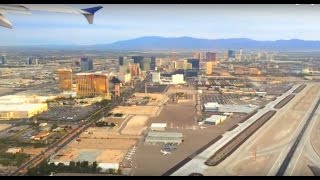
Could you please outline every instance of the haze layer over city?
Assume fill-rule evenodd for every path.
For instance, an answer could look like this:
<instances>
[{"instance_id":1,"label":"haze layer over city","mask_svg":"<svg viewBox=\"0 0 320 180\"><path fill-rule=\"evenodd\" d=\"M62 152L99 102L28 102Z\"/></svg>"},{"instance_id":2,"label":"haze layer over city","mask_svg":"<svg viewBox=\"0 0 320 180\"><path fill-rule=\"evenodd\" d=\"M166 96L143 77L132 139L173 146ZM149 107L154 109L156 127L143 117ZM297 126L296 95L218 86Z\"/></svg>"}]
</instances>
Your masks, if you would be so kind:
<instances>
[{"instance_id":1,"label":"haze layer over city","mask_svg":"<svg viewBox=\"0 0 320 180\"><path fill-rule=\"evenodd\" d=\"M165 4L161 5L81 4L70 5L8 4L0 7L0 175L11 176L180 176L320 176L320 107L320 26L314 21L320 14L320 5L298 4L272 5L240 5L215 4L207 5Z\"/></svg>"}]
</instances>

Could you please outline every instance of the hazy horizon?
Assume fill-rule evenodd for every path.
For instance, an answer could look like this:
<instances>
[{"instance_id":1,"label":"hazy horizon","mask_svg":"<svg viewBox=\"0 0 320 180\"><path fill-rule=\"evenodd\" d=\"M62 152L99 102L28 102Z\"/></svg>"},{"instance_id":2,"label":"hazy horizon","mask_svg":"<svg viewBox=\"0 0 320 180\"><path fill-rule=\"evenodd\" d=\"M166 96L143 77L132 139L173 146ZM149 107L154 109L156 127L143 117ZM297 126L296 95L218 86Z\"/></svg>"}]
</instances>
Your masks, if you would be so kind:
<instances>
[{"instance_id":1,"label":"hazy horizon","mask_svg":"<svg viewBox=\"0 0 320 180\"><path fill-rule=\"evenodd\" d=\"M14 27L13 29L0 28L0 33L1 39L0 46L33 45L84 45L105 44L147 36L176 37L190 37L204 39L215 39L246 38L261 41L267 41L297 39L306 40L320 40L320 26L316 21L316 17L320 15L320 5L316 5L312 6L308 4L296 6L295 4L275 5L224 5L220 4L200 5L185 4L157 5L150 4L146 5L131 5L112 4L108 5L102 5L104 8L96 14L94 25L88 25L84 17L80 15L53 13L33 11L31 15L26 15L10 13L5 14L8 19L13 23ZM91 7L97 5L64 5L79 8Z\"/></svg>"}]
</instances>

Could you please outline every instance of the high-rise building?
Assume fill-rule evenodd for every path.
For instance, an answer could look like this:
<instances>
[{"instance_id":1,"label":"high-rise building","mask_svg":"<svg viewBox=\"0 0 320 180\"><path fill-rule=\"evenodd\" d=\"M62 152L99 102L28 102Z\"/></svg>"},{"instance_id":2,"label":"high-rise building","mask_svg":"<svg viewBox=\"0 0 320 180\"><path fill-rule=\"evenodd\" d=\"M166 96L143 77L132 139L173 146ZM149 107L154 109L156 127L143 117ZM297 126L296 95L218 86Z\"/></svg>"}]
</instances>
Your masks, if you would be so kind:
<instances>
[{"instance_id":1,"label":"high-rise building","mask_svg":"<svg viewBox=\"0 0 320 180\"><path fill-rule=\"evenodd\" d=\"M155 83L160 83L160 72L153 72L152 75L152 82Z\"/></svg>"},{"instance_id":2,"label":"high-rise building","mask_svg":"<svg viewBox=\"0 0 320 180\"><path fill-rule=\"evenodd\" d=\"M130 64L129 67L130 72L132 77L135 77L140 75L140 68L139 64L138 64L132 63L134 64Z\"/></svg>"},{"instance_id":3,"label":"high-rise building","mask_svg":"<svg viewBox=\"0 0 320 180\"><path fill-rule=\"evenodd\" d=\"M31 58L27 58L26 61L26 65L32 65L33 58L29 57Z\"/></svg>"},{"instance_id":4,"label":"high-rise building","mask_svg":"<svg viewBox=\"0 0 320 180\"><path fill-rule=\"evenodd\" d=\"M184 70L185 69L192 69L192 64L191 63L186 63L185 66Z\"/></svg>"},{"instance_id":5,"label":"high-rise building","mask_svg":"<svg viewBox=\"0 0 320 180\"><path fill-rule=\"evenodd\" d=\"M58 71L59 87L60 91L68 91L72 90L72 70L70 69L59 69Z\"/></svg>"},{"instance_id":6,"label":"high-rise building","mask_svg":"<svg viewBox=\"0 0 320 180\"><path fill-rule=\"evenodd\" d=\"M131 60L127 57L119 56L119 64L120 66L124 65L128 65L130 61Z\"/></svg>"},{"instance_id":7,"label":"high-rise building","mask_svg":"<svg viewBox=\"0 0 320 180\"><path fill-rule=\"evenodd\" d=\"M119 64L120 66L124 65L124 57L123 56L119 56Z\"/></svg>"},{"instance_id":8,"label":"high-rise building","mask_svg":"<svg viewBox=\"0 0 320 180\"><path fill-rule=\"evenodd\" d=\"M234 59L235 59L235 51L231 50L228 50L228 58L231 59L229 58Z\"/></svg>"},{"instance_id":9,"label":"high-rise building","mask_svg":"<svg viewBox=\"0 0 320 180\"><path fill-rule=\"evenodd\" d=\"M242 48L240 48L239 55L239 61L242 61Z\"/></svg>"},{"instance_id":10,"label":"high-rise building","mask_svg":"<svg viewBox=\"0 0 320 180\"><path fill-rule=\"evenodd\" d=\"M132 56L131 58L133 59L133 63L135 64L139 64L140 69L143 70L145 69L143 69L143 65L144 57L142 56Z\"/></svg>"},{"instance_id":11,"label":"high-rise building","mask_svg":"<svg viewBox=\"0 0 320 180\"><path fill-rule=\"evenodd\" d=\"M151 57L150 70L155 70L156 68L156 57L153 56Z\"/></svg>"},{"instance_id":12,"label":"high-rise building","mask_svg":"<svg viewBox=\"0 0 320 180\"><path fill-rule=\"evenodd\" d=\"M86 58L81 58L81 71L88 71L93 70L93 63L92 59Z\"/></svg>"},{"instance_id":13,"label":"high-rise building","mask_svg":"<svg viewBox=\"0 0 320 180\"><path fill-rule=\"evenodd\" d=\"M122 73L127 73L129 69L127 65L120 65L119 68L119 72Z\"/></svg>"},{"instance_id":14,"label":"high-rise building","mask_svg":"<svg viewBox=\"0 0 320 180\"><path fill-rule=\"evenodd\" d=\"M200 52L196 52L194 53L193 54L193 58L201 60L202 58L202 53Z\"/></svg>"},{"instance_id":15,"label":"high-rise building","mask_svg":"<svg viewBox=\"0 0 320 180\"><path fill-rule=\"evenodd\" d=\"M151 62L151 58L144 58L142 63L142 67L141 70L146 71L150 71L151 66L150 68Z\"/></svg>"},{"instance_id":16,"label":"high-rise building","mask_svg":"<svg viewBox=\"0 0 320 180\"><path fill-rule=\"evenodd\" d=\"M180 60L176 62L176 69L184 69L184 61Z\"/></svg>"},{"instance_id":17,"label":"high-rise building","mask_svg":"<svg viewBox=\"0 0 320 180\"><path fill-rule=\"evenodd\" d=\"M206 52L206 61L216 61L216 53L210 52Z\"/></svg>"},{"instance_id":18,"label":"high-rise building","mask_svg":"<svg viewBox=\"0 0 320 180\"><path fill-rule=\"evenodd\" d=\"M0 64L3 64L1 65L7 64L7 62L6 55L2 55L0 60Z\"/></svg>"},{"instance_id":19,"label":"high-rise building","mask_svg":"<svg viewBox=\"0 0 320 180\"><path fill-rule=\"evenodd\" d=\"M191 64L192 64L192 69L198 69L199 71L200 65L199 60L200 62L200 60L196 58L191 58L193 59L188 59L188 61L187 62Z\"/></svg>"},{"instance_id":20,"label":"high-rise building","mask_svg":"<svg viewBox=\"0 0 320 180\"><path fill-rule=\"evenodd\" d=\"M77 94L80 96L88 97L89 96L98 96L96 95L103 96L108 96L109 94L109 80L108 75L100 73L79 73L76 75L77 89Z\"/></svg>"},{"instance_id":21,"label":"high-rise building","mask_svg":"<svg viewBox=\"0 0 320 180\"><path fill-rule=\"evenodd\" d=\"M170 57L170 61L178 61L179 59L179 57L177 53L176 52L172 52Z\"/></svg>"},{"instance_id":22,"label":"high-rise building","mask_svg":"<svg viewBox=\"0 0 320 180\"><path fill-rule=\"evenodd\" d=\"M211 75L212 73L213 63L209 61L210 62L206 62L206 75Z\"/></svg>"}]
</instances>

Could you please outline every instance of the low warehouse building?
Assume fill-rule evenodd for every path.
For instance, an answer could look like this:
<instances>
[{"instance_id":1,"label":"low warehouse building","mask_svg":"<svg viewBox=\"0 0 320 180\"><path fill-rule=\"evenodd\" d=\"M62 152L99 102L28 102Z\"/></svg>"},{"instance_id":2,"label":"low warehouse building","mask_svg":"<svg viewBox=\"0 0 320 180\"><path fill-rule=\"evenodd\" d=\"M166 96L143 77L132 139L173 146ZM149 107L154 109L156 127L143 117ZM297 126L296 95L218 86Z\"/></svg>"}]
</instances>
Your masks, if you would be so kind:
<instances>
[{"instance_id":1,"label":"low warehouse building","mask_svg":"<svg viewBox=\"0 0 320 180\"><path fill-rule=\"evenodd\" d=\"M182 133L170 132L156 132L150 131L147 136L145 142L148 143L156 144L157 143L168 143L179 144L183 142L183 137Z\"/></svg>"},{"instance_id":2,"label":"low warehouse building","mask_svg":"<svg viewBox=\"0 0 320 180\"><path fill-rule=\"evenodd\" d=\"M167 124L165 123L152 123L150 128L152 132L153 131L165 131L167 127Z\"/></svg>"},{"instance_id":3,"label":"low warehouse building","mask_svg":"<svg viewBox=\"0 0 320 180\"><path fill-rule=\"evenodd\" d=\"M204 106L204 110L207 112L217 112L220 105L218 103L214 102L207 102L209 103L205 103Z\"/></svg>"},{"instance_id":4,"label":"low warehouse building","mask_svg":"<svg viewBox=\"0 0 320 180\"><path fill-rule=\"evenodd\" d=\"M208 118L205 120L204 121L205 124L216 125L222 123L225 119L226 121L227 116L217 115L212 115L212 116Z\"/></svg>"},{"instance_id":5,"label":"low warehouse building","mask_svg":"<svg viewBox=\"0 0 320 180\"><path fill-rule=\"evenodd\" d=\"M256 105L250 105L252 104L246 105L234 105L224 104L226 105L222 105L218 107L218 112L225 113L232 113L230 112L237 113L250 113L256 109L260 107Z\"/></svg>"},{"instance_id":6,"label":"low warehouse building","mask_svg":"<svg viewBox=\"0 0 320 180\"><path fill-rule=\"evenodd\" d=\"M48 108L47 104L43 103L39 103L37 104L0 104L0 120L2 119L6 120L11 119L16 119L29 118L35 115L47 110Z\"/></svg>"}]
</instances>

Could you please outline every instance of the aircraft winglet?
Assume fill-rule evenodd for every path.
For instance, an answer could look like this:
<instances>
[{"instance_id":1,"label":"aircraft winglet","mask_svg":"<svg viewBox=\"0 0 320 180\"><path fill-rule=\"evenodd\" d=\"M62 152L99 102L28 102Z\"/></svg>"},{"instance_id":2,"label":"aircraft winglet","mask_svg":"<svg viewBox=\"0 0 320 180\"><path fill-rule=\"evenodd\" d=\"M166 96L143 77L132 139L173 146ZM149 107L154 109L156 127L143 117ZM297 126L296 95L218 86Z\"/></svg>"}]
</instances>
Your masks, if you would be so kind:
<instances>
[{"instance_id":1,"label":"aircraft winglet","mask_svg":"<svg viewBox=\"0 0 320 180\"><path fill-rule=\"evenodd\" d=\"M101 6L96 6L98 7L95 7L83 9L81 9L87 13L82 13L86 18L89 24L93 24L94 16L95 12L96 12L104 7Z\"/></svg>"}]
</instances>

